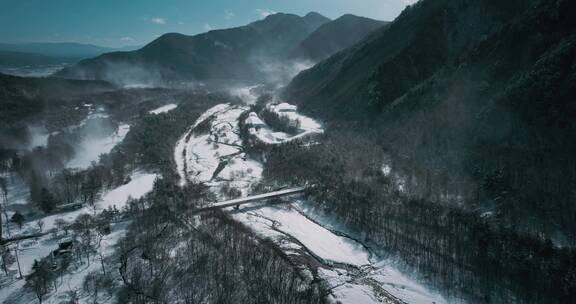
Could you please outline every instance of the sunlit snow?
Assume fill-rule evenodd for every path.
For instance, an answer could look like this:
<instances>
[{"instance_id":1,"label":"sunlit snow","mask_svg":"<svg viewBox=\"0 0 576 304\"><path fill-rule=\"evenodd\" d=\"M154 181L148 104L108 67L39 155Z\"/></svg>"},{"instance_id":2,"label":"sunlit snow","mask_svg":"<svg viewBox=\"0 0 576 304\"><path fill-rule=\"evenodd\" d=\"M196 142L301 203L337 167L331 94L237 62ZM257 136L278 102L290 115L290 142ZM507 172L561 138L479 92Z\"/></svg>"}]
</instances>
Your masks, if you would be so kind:
<instances>
[{"instance_id":1,"label":"sunlit snow","mask_svg":"<svg viewBox=\"0 0 576 304\"><path fill-rule=\"evenodd\" d=\"M149 114L153 114L155 115L168 112L178 107L178 105L176 104L168 104L153 110L149 111Z\"/></svg>"}]
</instances>

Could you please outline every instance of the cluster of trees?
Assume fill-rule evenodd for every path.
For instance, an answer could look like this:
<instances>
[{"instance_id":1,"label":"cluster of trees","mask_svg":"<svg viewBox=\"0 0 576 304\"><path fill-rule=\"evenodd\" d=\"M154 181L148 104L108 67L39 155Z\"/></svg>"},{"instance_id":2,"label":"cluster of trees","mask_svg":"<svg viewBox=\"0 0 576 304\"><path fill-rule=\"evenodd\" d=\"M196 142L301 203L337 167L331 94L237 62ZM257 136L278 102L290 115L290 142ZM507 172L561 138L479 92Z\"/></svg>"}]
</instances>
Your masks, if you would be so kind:
<instances>
[{"instance_id":1,"label":"cluster of trees","mask_svg":"<svg viewBox=\"0 0 576 304\"><path fill-rule=\"evenodd\" d=\"M509 301L515 297L526 303L544 303L569 302L576 293L576 252L572 249L555 247L548 239L525 236L510 228L497 222L485 220L480 213L420 199L414 199L399 187L393 176L381 171L384 153L368 140L343 132L332 131L320 145L302 148L296 146L273 150L269 155L264 174L268 180L302 184L307 182L318 186L312 193L320 211L325 212L335 217L353 232L385 253L392 254L420 273L430 278L431 282L455 296L463 296L475 303Z\"/></svg>"},{"instance_id":2,"label":"cluster of trees","mask_svg":"<svg viewBox=\"0 0 576 304\"><path fill-rule=\"evenodd\" d=\"M219 95L192 94L187 96L186 101L179 104L178 109L158 115L146 115L132 126L130 132L124 140L115 150L119 162L142 168L159 170L166 175L176 174L174 168L173 150L176 142L186 131L195 120L208 108L219 103L232 102L232 99Z\"/></svg>"},{"instance_id":3,"label":"cluster of trees","mask_svg":"<svg viewBox=\"0 0 576 304\"><path fill-rule=\"evenodd\" d=\"M45 213L50 213L56 211L61 206L69 206L73 204L85 204L95 209L101 193L105 190L114 188L126 182L128 172L123 165L114 166L110 164L94 164L85 170L65 169L53 175L51 178L36 171L31 172L28 180L30 189L30 199L39 209ZM104 158L108 161L108 156Z\"/></svg>"},{"instance_id":4,"label":"cluster of trees","mask_svg":"<svg viewBox=\"0 0 576 304\"><path fill-rule=\"evenodd\" d=\"M260 113L260 115L265 122L273 129L278 131L283 132L294 135L300 131L300 122L292 120L288 117L284 115L280 115L276 112L272 111L268 108L264 108Z\"/></svg>"},{"instance_id":5,"label":"cluster of trees","mask_svg":"<svg viewBox=\"0 0 576 304\"><path fill-rule=\"evenodd\" d=\"M54 254L39 260L35 260L30 273L25 276L26 282L25 287L36 296L41 304L47 295L54 291L58 291L59 286L63 283L63 278L67 271L71 267L77 268L84 264L89 265L99 259L101 271L95 271L87 274L82 290L91 298L97 301L101 290L105 291L109 298L115 284L114 275L109 269L101 250L101 242L104 236L110 233L111 223L119 219L119 211L112 209L108 209L95 216L87 214L80 215L74 222L69 223L61 219L56 220L56 230L53 237L58 241L65 237L73 241L69 252ZM79 296L77 290L68 296L74 298Z\"/></svg>"},{"instance_id":6,"label":"cluster of trees","mask_svg":"<svg viewBox=\"0 0 576 304\"><path fill-rule=\"evenodd\" d=\"M183 189L168 180L159 180L150 194L144 198L130 202L129 213L133 219L126 238L122 240L119 247L120 261L120 271L123 283L118 295L118 301L125 303L170 303L174 302L197 303L324 303L321 287L302 276L291 260L272 244L259 238L247 228L231 219L221 212L215 212L196 216L191 213L195 206L200 206L209 201L207 188L199 185L190 185Z\"/></svg>"}]
</instances>

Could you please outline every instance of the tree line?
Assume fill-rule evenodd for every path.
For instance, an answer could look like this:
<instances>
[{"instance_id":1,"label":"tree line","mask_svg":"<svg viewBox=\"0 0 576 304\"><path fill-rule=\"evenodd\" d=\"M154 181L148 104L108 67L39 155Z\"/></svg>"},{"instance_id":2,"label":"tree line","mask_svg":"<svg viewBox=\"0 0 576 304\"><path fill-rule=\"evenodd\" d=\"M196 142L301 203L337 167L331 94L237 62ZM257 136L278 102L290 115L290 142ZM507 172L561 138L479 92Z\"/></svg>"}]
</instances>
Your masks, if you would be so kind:
<instances>
[{"instance_id":1,"label":"tree line","mask_svg":"<svg viewBox=\"0 0 576 304\"><path fill-rule=\"evenodd\" d=\"M555 247L549 239L521 234L517 230L484 218L479 212L411 197L398 183L393 176L382 171L382 164L386 161L384 152L370 140L346 131L333 131L328 133L321 144L303 148L296 145L273 150L267 158L264 174L267 180L289 182L296 184L310 183L318 186L312 193L318 211L336 217L345 227L368 243L380 249L382 254L388 254L400 260L407 266L428 277L430 282L456 297L462 296L475 303L512 302L516 299L528 303L569 303L576 294L576 252L569 248Z\"/></svg>"}]
</instances>

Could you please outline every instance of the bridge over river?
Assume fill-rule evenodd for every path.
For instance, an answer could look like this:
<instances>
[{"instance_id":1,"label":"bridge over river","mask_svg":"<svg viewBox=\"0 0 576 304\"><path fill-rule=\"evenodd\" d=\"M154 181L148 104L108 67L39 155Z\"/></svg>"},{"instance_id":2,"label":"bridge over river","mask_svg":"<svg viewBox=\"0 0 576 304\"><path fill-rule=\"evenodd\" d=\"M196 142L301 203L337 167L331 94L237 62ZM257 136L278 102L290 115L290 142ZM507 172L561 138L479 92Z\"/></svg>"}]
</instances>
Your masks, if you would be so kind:
<instances>
[{"instance_id":1,"label":"bridge over river","mask_svg":"<svg viewBox=\"0 0 576 304\"><path fill-rule=\"evenodd\" d=\"M234 207L255 202L269 200L274 198L278 198L288 196L304 193L309 188L305 187L295 187L271 192L267 193L240 198L218 202L206 207L201 208L194 210L194 213L198 213L216 209L220 209L230 207Z\"/></svg>"}]
</instances>

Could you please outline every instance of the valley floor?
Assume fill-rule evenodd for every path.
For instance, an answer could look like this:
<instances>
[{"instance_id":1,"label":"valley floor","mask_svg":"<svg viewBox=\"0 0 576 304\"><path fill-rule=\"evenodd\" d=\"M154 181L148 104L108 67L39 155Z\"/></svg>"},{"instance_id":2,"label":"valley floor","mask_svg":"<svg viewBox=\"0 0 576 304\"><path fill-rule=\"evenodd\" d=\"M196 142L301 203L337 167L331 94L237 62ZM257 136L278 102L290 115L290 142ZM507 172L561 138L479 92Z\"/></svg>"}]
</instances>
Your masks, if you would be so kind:
<instances>
[{"instance_id":1,"label":"valley floor","mask_svg":"<svg viewBox=\"0 0 576 304\"><path fill-rule=\"evenodd\" d=\"M245 205L238 209L229 208L233 218L247 225L261 236L272 240L292 259L311 280L319 279L328 283L329 299L343 303L448 303L443 297L430 291L401 273L388 261L380 259L361 243L342 233L323 224L330 221L312 212L310 207L314 203L295 198L288 198L290 204L270 205L263 206L257 203ZM240 122L243 113L250 110L247 106L238 106L222 104L209 109L201 116L182 137L175 147L175 157L182 185L191 181L204 183L210 186L214 194L221 200L226 199L226 189L236 189L236 193L244 196L253 193L255 186L262 181L263 164L252 154L246 152L248 140L241 137ZM290 119L305 119L301 132L293 137L299 137L304 133L321 132L321 126L309 118L296 113L289 113ZM263 142L270 145L279 144L292 140L289 136L281 136ZM259 125L259 133L263 130L269 134L274 134L274 130L267 125ZM254 113L248 116L254 120Z\"/></svg>"}]
</instances>

